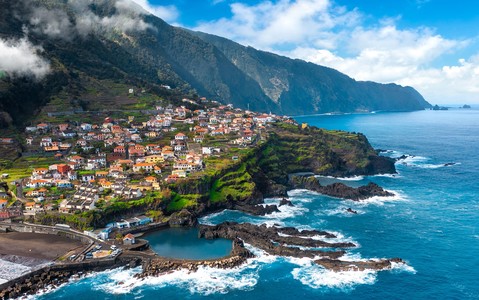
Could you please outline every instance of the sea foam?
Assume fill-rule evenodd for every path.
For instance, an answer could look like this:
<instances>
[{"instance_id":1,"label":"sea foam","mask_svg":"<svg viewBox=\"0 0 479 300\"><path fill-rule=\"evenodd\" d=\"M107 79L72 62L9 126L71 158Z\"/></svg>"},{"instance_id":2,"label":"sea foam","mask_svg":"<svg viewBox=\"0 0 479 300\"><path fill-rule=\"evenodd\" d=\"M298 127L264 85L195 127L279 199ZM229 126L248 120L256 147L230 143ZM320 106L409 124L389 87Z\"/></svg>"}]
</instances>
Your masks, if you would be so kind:
<instances>
[{"instance_id":1,"label":"sea foam","mask_svg":"<svg viewBox=\"0 0 479 300\"><path fill-rule=\"evenodd\" d=\"M376 196L361 200L357 201L347 200L346 201L350 202L359 206L366 206L371 205L382 206L386 203L398 202L403 201L408 201L407 197L404 195L402 191L389 190L385 190L395 195L391 196Z\"/></svg>"},{"instance_id":2,"label":"sea foam","mask_svg":"<svg viewBox=\"0 0 479 300\"><path fill-rule=\"evenodd\" d=\"M373 285L377 280L377 275L379 271L374 270L352 271L345 271L337 272L326 269L314 263L312 259L305 258L299 259L294 258L287 260L291 263L300 266L293 269L291 273L295 279L300 281L303 284L315 289L338 289L344 292L352 291L357 285ZM416 273L414 268L405 263L398 263L392 262L390 272L406 272L414 274ZM365 259L358 253L348 253L339 259L346 261L355 261L378 260L380 258Z\"/></svg>"},{"instance_id":3,"label":"sea foam","mask_svg":"<svg viewBox=\"0 0 479 300\"><path fill-rule=\"evenodd\" d=\"M238 267L230 269L223 269L207 267L200 267L195 273L187 270L180 270L176 271L156 277L148 277L141 280L134 277L135 274L141 272L141 268L129 269L116 269L98 273L93 276L97 277L91 279L100 283L95 285L96 290L97 289L110 294L124 294L133 293L136 289L140 289L146 287L155 289L159 289L168 286L175 286L179 288L187 290L192 294L197 294L207 296L213 294L225 294L233 290L250 290L256 285L259 279L259 271L263 265L272 263L277 260L277 256L269 255L262 250L255 248L248 244L244 245L257 257L249 259L245 264Z\"/></svg>"},{"instance_id":4,"label":"sea foam","mask_svg":"<svg viewBox=\"0 0 479 300\"><path fill-rule=\"evenodd\" d=\"M0 259L0 283L3 283L18 277L32 270L32 268L18 263L14 263L6 260Z\"/></svg>"},{"instance_id":5,"label":"sea foam","mask_svg":"<svg viewBox=\"0 0 479 300\"><path fill-rule=\"evenodd\" d=\"M359 181L364 180L365 177L364 176L360 176L342 177L337 177L329 176L317 175L314 177L319 178L325 178L334 179L342 181Z\"/></svg>"},{"instance_id":6,"label":"sea foam","mask_svg":"<svg viewBox=\"0 0 479 300\"><path fill-rule=\"evenodd\" d=\"M355 286L363 284L373 284L376 282L377 272L371 270L359 271L351 271L335 272L324 268L313 263L309 265L293 269L291 273L295 279L300 281L303 284L316 289L324 288L335 289L340 289L343 291L351 291Z\"/></svg>"}]
</instances>

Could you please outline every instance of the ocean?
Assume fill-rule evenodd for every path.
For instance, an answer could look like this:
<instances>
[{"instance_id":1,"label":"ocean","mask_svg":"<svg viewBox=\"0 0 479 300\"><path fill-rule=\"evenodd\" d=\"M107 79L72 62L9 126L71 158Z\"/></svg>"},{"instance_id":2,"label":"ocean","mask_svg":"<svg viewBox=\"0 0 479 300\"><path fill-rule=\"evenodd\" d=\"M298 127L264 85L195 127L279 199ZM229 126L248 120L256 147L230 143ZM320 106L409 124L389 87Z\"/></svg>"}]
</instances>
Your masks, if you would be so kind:
<instances>
[{"instance_id":1,"label":"ocean","mask_svg":"<svg viewBox=\"0 0 479 300\"><path fill-rule=\"evenodd\" d=\"M267 255L260 250L251 248L258 256L246 264L234 270L201 269L197 272L178 271L161 277L139 281L133 278L134 272L140 272L139 268L130 270L116 269L89 275L81 279L73 281L56 290L39 295L39 299L295 299L479 299L479 110L454 109L447 111L423 111L407 113L392 113L304 116L295 118L299 122L330 129L339 129L364 133L374 147L386 150L385 155L396 157L406 154L411 156L397 163L398 174L394 176L378 176L347 178L344 182L357 185L373 181L396 194L393 198L374 198L359 202L339 200L303 190L290 191L290 197L295 207L281 206L280 212L264 217L252 217L236 211L226 211L202 218L201 223L214 224L228 220L261 224L279 224L307 229L311 228L336 232L337 240L355 242L360 246L347 252L346 259L360 259L402 257L408 265L397 265L390 271L375 272L371 271L334 273L315 265L308 259L293 259ZM359 212L355 216L345 211L348 207ZM278 203L280 199L266 199L267 203ZM321 180L336 180L328 177Z\"/></svg>"}]
</instances>

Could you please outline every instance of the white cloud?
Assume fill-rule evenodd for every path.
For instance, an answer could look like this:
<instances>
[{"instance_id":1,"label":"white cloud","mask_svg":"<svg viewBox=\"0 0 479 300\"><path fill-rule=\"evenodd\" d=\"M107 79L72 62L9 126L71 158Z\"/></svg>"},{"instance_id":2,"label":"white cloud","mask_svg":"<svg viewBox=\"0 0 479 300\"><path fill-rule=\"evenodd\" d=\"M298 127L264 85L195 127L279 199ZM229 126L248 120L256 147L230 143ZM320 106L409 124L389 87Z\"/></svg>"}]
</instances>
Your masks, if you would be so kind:
<instances>
[{"instance_id":1,"label":"white cloud","mask_svg":"<svg viewBox=\"0 0 479 300\"><path fill-rule=\"evenodd\" d=\"M25 38L17 40L6 40L0 39L0 70L5 72L11 76L33 76L38 79L40 79L46 75L50 70L50 66L48 62L37 54L42 51L42 49L33 45Z\"/></svg>"},{"instance_id":2,"label":"white cloud","mask_svg":"<svg viewBox=\"0 0 479 300\"><path fill-rule=\"evenodd\" d=\"M439 57L455 49L466 46L468 41L449 40L435 34L428 29L406 30L399 30L394 26L389 25L382 27L370 29L356 28L350 33L347 46L351 56L340 55L328 50L309 47L305 48L299 47L288 53L287 55L307 60L319 64L330 66L348 74L358 80L373 80L383 82L396 82L407 76L411 76L423 66L430 64Z\"/></svg>"},{"instance_id":3,"label":"white cloud","mask_svg":"<svg viewBox=\"0 0 479 300\"><path fill-rule=\"evenodd\" d=\"M386 83L391 82L416 87L429 101L445 103L457 100L463 100L477 101L474 94L478 89L478 59L461 60L457 66L430 67L434 60L457 49L467 46L470 41L448 40L426 29L408 30L399 30L393 25L379 28L366 30L362 28L356 29L351 34L349 47L353 54L349 56L342 56L329 50L312 48L297 48L286 55L334 68L349 75L358 80L369 80ZM457 99L461 94L464 99Z\"/></svg>"},{"instance_id":4,"label":"white cloud","mask_svg":"<svg viewBox=\"0 0 479 300\"><path fill-rule=\"evenodd\" d=\"M172 22L176 21L179 15L178 9L173 5L162 6L158 5L151 5L148 0L131 0L140 6L145 10L154 15L162 19L167 22Z\"/></svg>"},{"instance_id":5,"label":"white cloud","mask_svg":"<svg viewBox=\"0 0 479 300\"><path fill-rule=\"evenodd\" d=\"M142 15L147 12L136 6L129 0L120 0L115 2L116 13L110 16L101 17L96 14L90 9L89 4L96 1L94 0L69 0L69 4L76 14L76 30L82 35L86 35L93 32L108 30L119 30L123 32L132 31L143 31L149 28L154 28L142 19Z\"/></svg>"},{"instance_id":6,"label":"white cloud","mask_svg":"<svg viewBox=\"0 0 479 300\"><path fill-rule=\"evenodd\" d=\"M118 30L124 32L143 31L149 28L153 29L153 26L147 23L143 20L142 15L149 14L131 0L118 0L113 2L116 9L115 13L111 15L102 17L94 13L89 5L93 3L100 3L104 2L108 5L107 0L68 0L66 3L70 12L74 14L74 23L70 18L64 9L54 8L47 9L43 7L31 5L29 2L25 2L25 7L29 8L31 12L24 17L29 21L33 32L42 33L51 38L60 38L69 40L77 34L85 36L93 32L98 32L114 30Z\"/></svg>"},{"instance_id":7,"label":"white cloud","mask_svg":"<svg viewBox=\"0 0 479 300\"><path fill-rule=\"evenodd\" d=\"M195 30L203 31L228 37L242 43L261 48L266 49L292 44L313 44L334 46L334 33L340 23L342 27L348 27L356 24L358 17L357 11L347 11L343 8L334 6L327 0L281 0L274 3L267 1L251 6L240 3L234 3L230 5L233 16L229 19L225 18L210 22L205 22L198 25Z\"/></svg>"},{"instance_id":8,"label":"white cloud","mask_svg":"<svg viewBox=\"0 0 479 300\"><path fill-rule=\"evenodd\" d=\"M437 61L446 55L450 56L471 44L472 40L463 40L447 39L430 28L413 28L401 29L397 27L400 17L380 19L374 24L367 23L368 17L356 9L350 10L337 5L331 0L279 0L274 2L264 1L252 6L239 3L230 4L232 17L201 23L193 29L231 38L240 43L292 57L305 60L337 69L358 80L370 80L385 83L394 82L415 87L431 102L449 102L461 97L460 101L479 101L474 93L478 91L479 61L478 56L461 60L455 65L438 66ZM417 4L426 4L423 0Z\"/></svg>"},{"instance_id":9,"label":"white cloud","mask_svg":"<svg viewBox=\"0 0 479 300\"><path fill-rule=\"evenodd\" d=\"M57 38L70 39L72 35L73 28L68 16L65 12L58 9L52 9L48 10L42 7L38 7L33 10L30 17L30 23L33 27L34 31L42 33L52 38Z\"/></svg>"}]
</instances>

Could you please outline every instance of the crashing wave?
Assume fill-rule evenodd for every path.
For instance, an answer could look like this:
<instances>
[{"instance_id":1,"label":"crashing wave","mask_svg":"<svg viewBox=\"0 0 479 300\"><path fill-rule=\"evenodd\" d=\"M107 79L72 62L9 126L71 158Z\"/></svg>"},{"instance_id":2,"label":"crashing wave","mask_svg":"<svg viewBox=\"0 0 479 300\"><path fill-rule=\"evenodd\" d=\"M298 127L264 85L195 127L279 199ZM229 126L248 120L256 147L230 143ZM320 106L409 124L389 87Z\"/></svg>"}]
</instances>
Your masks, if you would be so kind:
<instances>
[{"instance_id":1,"label":"crashing wave","mask_svg":"<svg viewBox=\"0 0 479 300\"><path fill-rule=\"evenodd\" d=\"M289 259L290 262L299 266L298 268L293 269L291 273L294 279L298 280L303 284L315 289L338 289L344 292L348 292L355 289L356 286L361 285L373 285L377 280L377 275L379 271L367 269L362 271L342 271L338 272L326 269L316 264L310 259ZM417 273L414 268L406 264L392 262L390 272L408 272L413 274ZM340 258L341 260L354 261L367 260L360 257L360 254L348 254Z\"/></svg>"},{"instance_id":2,"label":"crashing wave","mask_svg":"<svg viewBox=\"0 0 479 300\"><path fill-rule=\"evenodd\" d=\"M365 177L364 176L360 176L342 177L337 177L329 176L317 175L314 177L319 178L325 178L338 180L343 181L360 181L364 180Z\"/></svg>"}]
</instances>

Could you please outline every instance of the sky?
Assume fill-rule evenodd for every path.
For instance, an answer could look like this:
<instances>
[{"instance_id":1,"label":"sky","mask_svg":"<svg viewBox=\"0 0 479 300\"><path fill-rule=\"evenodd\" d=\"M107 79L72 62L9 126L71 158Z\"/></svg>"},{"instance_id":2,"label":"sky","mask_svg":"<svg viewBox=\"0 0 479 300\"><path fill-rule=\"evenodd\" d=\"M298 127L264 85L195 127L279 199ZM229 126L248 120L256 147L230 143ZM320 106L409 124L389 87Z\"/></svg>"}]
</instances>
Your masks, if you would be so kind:
<instances>
[{"instance_id":1,"label":"sky","mask_svg":"<svg viewBox=\"0 0 479 300\"><path fill-rule=\"evenodd\" d=\"M171 24L226 37L242 44L294 58L301 59L334 68L358 80L369 80L384 83L395 83L414 87L432 104L452 104L479 103L479 1L473 0L454 1L450 0L226 0L132 0Z\"/></svg>"}]
</instances>

